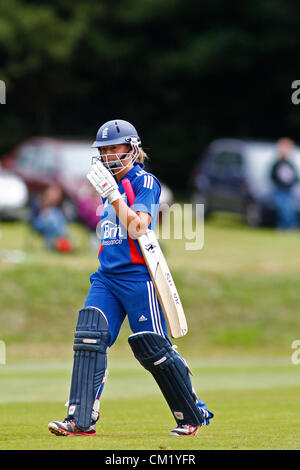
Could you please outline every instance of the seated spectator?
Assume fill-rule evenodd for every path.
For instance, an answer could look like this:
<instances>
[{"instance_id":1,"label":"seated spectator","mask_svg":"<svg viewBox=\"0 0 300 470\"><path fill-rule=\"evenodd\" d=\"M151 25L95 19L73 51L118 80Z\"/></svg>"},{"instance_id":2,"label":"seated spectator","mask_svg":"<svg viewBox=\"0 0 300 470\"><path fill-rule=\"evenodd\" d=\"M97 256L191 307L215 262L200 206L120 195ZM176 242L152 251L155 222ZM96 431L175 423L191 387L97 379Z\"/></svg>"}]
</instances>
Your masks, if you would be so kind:
<instances>
[{"instance_id":1,"label":"seated spectator","mask_svg":"<svg viewBox=\"0 0 300 470\"><path fill-rule=\"evenodd\" d=\"M43 193L39 204L36 204L32 220L32 227L44 237L45 243L48 249L53 250L69 252L72 251L72 245L69 238L67 220L60 206L63 199L63 193L61 188L55 185L51 185Z\"/></svg>"}]
</instances>

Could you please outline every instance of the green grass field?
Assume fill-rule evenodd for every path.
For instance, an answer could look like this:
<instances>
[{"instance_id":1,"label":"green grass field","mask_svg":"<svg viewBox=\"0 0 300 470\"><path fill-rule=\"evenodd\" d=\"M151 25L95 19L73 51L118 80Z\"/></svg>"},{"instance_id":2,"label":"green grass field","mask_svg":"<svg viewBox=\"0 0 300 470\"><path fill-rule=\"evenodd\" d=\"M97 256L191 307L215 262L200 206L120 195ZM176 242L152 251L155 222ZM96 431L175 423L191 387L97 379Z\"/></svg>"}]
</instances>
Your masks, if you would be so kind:
<instances>
[{"instance_id":1,"label":"green grass field","mask_svg":"<svg viewBox=\"0 0 300 470\"><path fill-rule=\"evenodd\" d=\"M63 418L66 410L63 405L67 399L71 361L51 360L18 361L6 366L1 372L0 412L2 425L6 431L0 435L0 449L89 449L130 450L149 449L153 450L168 449L295 449L300 448L299 434L300 412L298 378L291 365L276 361L228 360L201 360L190 362L195 373L194 384L217 414L210 426L201 429L195 438L185 439L168 436L168 432L175 424L156 386L148 375L132 360L123 361L115 360L110 361L110 375L103 395L101 423L98 424L98 435L94 438L67 438L52 436L47 429L47 424L50 420Z\"/></svg>"},{"instance_id":2,"label":"green grass field","mask_svg":"<svg viewBox=\"0 0 300 470\"><path fill-rule=\"evenodd\" d=\"M1 418L0 449L70 449L119 450L272 449L300 449L299 365L292 364L292 341L300 339L299 300L300 265L297 256L300 238L299 233L283 234L270 230L249 229L238 219L220 214L205 224L205 246L198 252L185 251L183 240L163 241L164 250L185 306L189 327L189 335L174 342L193 370L193 384L200 396L216 414L210 425L201 429L196 437L185 439L167 436L175 423L151 376L135 360L128 345L129 326L125 320L118 340L109 354L109 377L103 393L101 420L97 426L97 436L93 438L59 438L49 433L46 426L50 420L65 418L72 364L72 346L75 323L89 286L88 276L97 268L97 255L89 250L89 235L75 224L71 230L78 249L75 254L52 254L44 250L42 242L24 224L0 222L0 278L1 282L0 339L6 343L6 365L0 365L0 414Z\"/></svg>"}]
</instances>

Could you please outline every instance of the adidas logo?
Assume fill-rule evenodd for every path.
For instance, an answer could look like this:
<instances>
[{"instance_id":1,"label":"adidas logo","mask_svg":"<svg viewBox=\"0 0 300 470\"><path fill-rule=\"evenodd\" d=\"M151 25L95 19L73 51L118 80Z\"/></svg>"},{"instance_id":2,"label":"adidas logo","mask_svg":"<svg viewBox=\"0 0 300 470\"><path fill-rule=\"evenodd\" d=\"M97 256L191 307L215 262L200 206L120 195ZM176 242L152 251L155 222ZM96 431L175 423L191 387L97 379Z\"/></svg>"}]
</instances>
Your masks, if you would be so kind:
<instances>
[{"instance_id":1,"label":"adidas logo","mask_svg":"<svg viewBox=\"0 0 300 470\"><path fill-rule=\"evenodd\" d=\"M140 322L147 321L147 318L143 315L142 314L138 320Z\"/></svg>"}]
</instances>

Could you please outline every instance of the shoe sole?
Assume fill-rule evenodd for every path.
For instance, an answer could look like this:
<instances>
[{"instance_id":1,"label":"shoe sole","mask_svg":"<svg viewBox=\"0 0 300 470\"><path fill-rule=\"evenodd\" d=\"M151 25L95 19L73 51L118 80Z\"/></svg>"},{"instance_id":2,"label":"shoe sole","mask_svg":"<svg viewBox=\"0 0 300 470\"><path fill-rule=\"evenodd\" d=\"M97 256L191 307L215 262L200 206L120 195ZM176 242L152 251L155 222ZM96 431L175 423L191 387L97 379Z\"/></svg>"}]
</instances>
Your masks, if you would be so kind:
<instances>
[{"instance_id":1,"label":"shoe sole","mask_svg":"<svg viewBox=\"0 0 300 470\"><path fill-rule=\"evenodd\" d=\"M96 432L91 432L93 433L81 431L79 432L69 432L61 428L54 426L48 426L49 431L57 436L87 436L91 437L96 435Z\"/></svg>"},{"instance_id":2,"label":"shoe sole","mask_svg":"<svg viewBox=\"0 0 300 470\"><path fill-rule=\"evenodd\" d=\"M188 434L173 432L175 431L170 431L170 433L169 434L173 436L180 437L189 437L196 436L199 430L199 428L198 428L193 432Z\"/></svg>"}]
</instances>

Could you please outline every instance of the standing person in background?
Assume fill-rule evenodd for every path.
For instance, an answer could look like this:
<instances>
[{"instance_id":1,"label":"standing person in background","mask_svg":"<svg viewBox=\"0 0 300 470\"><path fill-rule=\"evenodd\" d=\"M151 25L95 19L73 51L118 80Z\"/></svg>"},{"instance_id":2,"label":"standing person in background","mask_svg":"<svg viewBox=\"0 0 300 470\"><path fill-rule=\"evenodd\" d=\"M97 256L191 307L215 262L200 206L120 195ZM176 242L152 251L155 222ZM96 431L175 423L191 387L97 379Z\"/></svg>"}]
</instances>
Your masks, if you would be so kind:
<instances>
[{"instance_id":1,"label":"standing person in background","mask_svg":"<svg viewBox=\"0 0 300 470\"><path fill-rule=\"evenodd\" d=\"M277 143L277 149L278 155L271 168L270 176L274 186L274 197L276 209L276 225L278 229L287 230L296 229L298 226L298 215L293 189L295 185L299 180L296 168L289 158L294 148L294 142L288 138L281 138Z\"/></svg>"},{"instance_id":2,"label":"standing person in background","mask_svg":"<svg viewBox=\"0 0 300 470\"><path fill-rule=\"evenodd\" d=\"M154 376L178 426L169 433L176 436L194 436L202 425L208 425L213 415L199 398L192 387L189 369L185 361L173 346L168 336L167 324L138 244L137 238L145 233L148 228L154 229L157 217L161 187L157 177L144 170L143 162L146 155L141 147L141 141L134 126L126 121L120 120L107 121L100 127L93 147L98 149L99 155L87 177L104 201L101 216L101 246L99 252L100 269L90 276L91 286L83 307L79 312L74 343L74 358L67 417L64 421L52 421L48 426L51 432L59 436L76 435L85 435L92 436L96 434L95 424L99 418L100 399L107 373L107 353L117 339L122 324L127 314L132 333L128 339L135 358ZM134 203L131 207L125 190L128 183L135 195Z\"/></svg>"}]
</instances>

